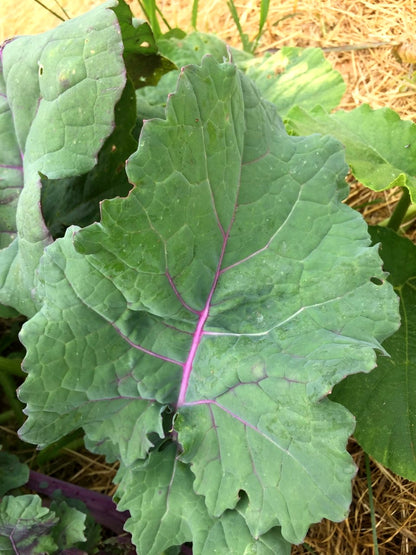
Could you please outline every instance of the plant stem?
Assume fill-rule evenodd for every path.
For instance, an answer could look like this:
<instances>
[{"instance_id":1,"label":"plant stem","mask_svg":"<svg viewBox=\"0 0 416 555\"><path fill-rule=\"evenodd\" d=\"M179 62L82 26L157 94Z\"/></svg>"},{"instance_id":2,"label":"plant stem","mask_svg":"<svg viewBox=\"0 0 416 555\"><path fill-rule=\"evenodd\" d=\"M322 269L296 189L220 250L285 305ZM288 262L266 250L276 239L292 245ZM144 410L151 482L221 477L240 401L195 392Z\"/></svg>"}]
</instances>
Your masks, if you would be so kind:
<instances>
[{"instance_id":1,"label":"plant stem","mask_svg":"<svg viewBox=\"0 0 416 555\"><path fill-rule=\"evenodd\" d=\"M316 555L315 551L306 543L303 543L302 547L306 549L306 550L314 555Z\"/></svg>"},{"instance_id":2,"label":"plant stem","mask_svg":"<svg viewBox=\"0 0 416 555\"><path fill-rule=\"evenodd\" d=\"M123 527L125 522L130 515L128 511L118 512L115 504L111 498L102 494L37 472L31 470L27 486L36 492L48 496L52 498L55 491L59 489L63 496L80 500L84 503L98 523L118 534L125 532Z\"/></svg>"},{"instance_id":3,"label":"plant stem","mask_svg":"<svg viewBox=\"0 0 416 555\"><path fill-rule=\"evenodd\" d=\"M41 0L33 0L40 5L49 12L56 17L62 21L65 21L65 19L58 14L53 10L41 2Z\"/></svg>"},{"instance_id":4,"label":"plant stem","mask_svg":"<svg viewBox=\"0 0 416 555\"><path fill-rule=\"evenodd\" d=\"M260 10L260 14L259 29L257 34L254 40L252 48L253 54L256 50L263 33L264 26L266 22L269 10L270 4L270 0L261 0Z\"/></svg>"},{"instance_id":5,"label":"plant stem","mask_svg":"<svg viewBox=\"0 0 416 555\"><path fill-rule=\"evenodd\" d=\"M157 8L154 0L137 0L151 28L153 33L156 40L159 39L162 34L158 20L157 15Z\"/></svg>"},{"instance_id":6,"label":"plant stem","mask_svg":"<svg viewBox=\"0 0 416 555\"><path fill-rule=\"evenodd\" d=\"M55 0L55 2L59 7L64 14L67 19L68 19L69 21L70 17L63 6L60 4L58 0Z\"/></svg>"},{"instance_id":7,"label":"plant stem","mask_svg":"<svg viewBox=\"0 0 416 555\"><path fill-rule=\"evenodd\" d=\"M198 10L198 6L199 0L193 0L192 9L191 24L194 30L196 31L197 29L197 24Z\"/></svg>"},{"instance_id":8,"label":"plant stem","mask_svg":"<svg viewBox=\"0 0 416 555\"><path fill-rule=\"evenodd\" d=\"M374 555L379 555L377 534L376 527L375 514L372 489L371 478L370 462L368 454L364 453L366 473L367 477L367 482L369 499L370 513L372 532L374 551Z\"/></svg>"},{"instance_id":9,"label":"plant stem","mask_svg":"<svg viewBox=\"0 0 416 555\"><path fill-rule=\"evenodd\" d=\"M388 222L386 227L391 229L397 232L400 227L408 209L411 204L411 200L409 191L407 187L402 187L402 195L397 204Z\"/></svg>"},{"instance_id":10,"label":"plant stem","mask_svg":"<svg viewBox=\"0 0 416 555\"><path fill-rule=\"evenodd\" d=\"M243 50L246 52L252 53L252 46L247 36L243 31L237 10L233 0L228 0L227 5L229 9L233 20L236 26L243 46Z\"/></svg>"}]
</instances>

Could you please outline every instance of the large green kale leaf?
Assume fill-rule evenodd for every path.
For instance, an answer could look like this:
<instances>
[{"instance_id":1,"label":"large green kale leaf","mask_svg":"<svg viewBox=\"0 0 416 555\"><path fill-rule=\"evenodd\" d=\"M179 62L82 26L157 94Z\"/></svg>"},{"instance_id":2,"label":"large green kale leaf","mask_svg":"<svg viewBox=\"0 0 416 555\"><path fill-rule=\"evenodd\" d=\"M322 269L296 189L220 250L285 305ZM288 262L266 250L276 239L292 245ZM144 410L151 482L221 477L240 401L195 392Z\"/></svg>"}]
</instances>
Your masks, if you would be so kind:
<instances>
[{"instance_id":1,"label":"large green kale leaf","mask_svg":"<svg viewBox=\"0 0 416 555\"><path fill-rule=\"evenodd\" d=\"M193 541L196 553L224 552L229 537L246 538L246 549L261 553L287 553L287 543L301 543L310 524L325 518L341 521L347 514L355 468L344 446L355 425L352 415L343 406L326 399L334 385L350 374L369 371L375 366L375 348L399 326L398 301L382 270L376 246L371 248L365 220L342 202L347 192L342 145L328 136L289 137L273 105L263 99L254 84L230 62L218 63L208 55L200 65L181 69L176 91L167 101L166 118L145 121L137 150L126 165L129 179L135 186L128 197L103 202L101 222L82 229L73 227L44 251L39 270L41 310L26 323L20 336L28 351L23 366L29 374L19 393L29 417L21 431L23 439L44 446L76 428L84 427L89 448L121 463L117 496L123 509L129 508L132 518L127 525L137 543L150 554L185 541ZM149 527L142 526L145 506L151 512Z\"/></svg>"}]
</instances>

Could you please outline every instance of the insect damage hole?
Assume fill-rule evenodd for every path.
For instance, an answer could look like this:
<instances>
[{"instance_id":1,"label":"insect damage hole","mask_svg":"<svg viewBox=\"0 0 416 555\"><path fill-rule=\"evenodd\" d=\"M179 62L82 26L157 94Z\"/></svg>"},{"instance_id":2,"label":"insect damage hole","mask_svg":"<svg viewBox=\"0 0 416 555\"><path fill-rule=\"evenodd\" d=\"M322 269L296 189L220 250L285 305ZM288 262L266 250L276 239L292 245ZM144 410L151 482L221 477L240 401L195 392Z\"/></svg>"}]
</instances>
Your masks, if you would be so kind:
<instances>
[{"instance_id":1,"label":"insect damage hole","mask_svg":"<svg viewBox=\"0 0 416 555\"><path fill-rule=\"evenodd\" d=\"M373 284L378 285L383 285L384 281L377 277L374 277L374 276L370 278L370 280Z\"/></svg>"}]
</instances>

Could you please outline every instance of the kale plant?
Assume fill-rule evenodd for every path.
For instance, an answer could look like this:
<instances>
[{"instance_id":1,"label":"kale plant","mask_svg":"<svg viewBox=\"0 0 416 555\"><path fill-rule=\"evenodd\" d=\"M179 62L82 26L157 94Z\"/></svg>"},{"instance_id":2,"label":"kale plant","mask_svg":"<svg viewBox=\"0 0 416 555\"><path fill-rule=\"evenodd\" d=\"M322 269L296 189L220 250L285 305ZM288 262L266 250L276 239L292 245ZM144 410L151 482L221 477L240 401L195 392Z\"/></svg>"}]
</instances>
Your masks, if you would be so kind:
<instances>
[{"instance_id":1,"label":"kale plant","mask_svg":"<svg viewBox=\"0 0 416 555\"><path fill-rule=\"evenodd\" d=\"M347 516L355 467L345 445L356 424L351 412L327 396L348 375L368 372L376 366L376 351L386 358L382 342L399 327L398 301L361 215L343 202L348 192L344 146L330 135L295 136L294 122L289 135L280 116L288 123L295 106L307 111L320 101L326 114L339 103L344 84L317 50L288 49L260 60L227 47L215 37L194 33L186 37L174 33L155 41L147 24L133 20L125 3L112 1L41 36L17 38L2 46L0 182L4 196L0 280L0 302L29 317L19 336L27 352L22 367L28 375L18 393L28 417L20 431L21 438L42 448L82 427L88 449L118 463L116 502L131 514L125 525L139 553L155 554L190 541L195 554L230 553L289 554L291 544L301 543L310 525L325 517L339 522ZM306 68L308 82L300 89L300 68ZM286 75L274 70L281 64Z\"/></svg>"}]
</instances>

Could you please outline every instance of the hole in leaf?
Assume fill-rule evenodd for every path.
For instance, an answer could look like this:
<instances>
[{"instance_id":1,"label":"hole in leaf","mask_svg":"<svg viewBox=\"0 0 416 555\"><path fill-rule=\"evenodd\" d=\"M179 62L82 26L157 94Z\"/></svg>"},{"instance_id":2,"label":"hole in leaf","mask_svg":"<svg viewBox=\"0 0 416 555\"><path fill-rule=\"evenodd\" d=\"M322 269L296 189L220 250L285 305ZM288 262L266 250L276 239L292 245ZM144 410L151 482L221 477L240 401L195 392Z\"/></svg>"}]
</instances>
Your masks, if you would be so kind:
<instances>
[{"instance_id":1,"label":"hole in leaf","mask_svg":"<svg viewBox=\"0 0 416 555\"><path fill-rule=\"evenodd\" d=\"M240 489L238 493L239 504L240 503L248 502L248 497L246 492L245 491L245 490Z\"/></svg>"},{"instance_id":2,"label":"hole in leaf","mask_svg":"<svg viewBox=\"0 0 416 555\"><path fill-rule=\"evenodd\" d=\"M376 277L371 277L370 280L373 284L377 285L381 285L383 284L383 280L380 279Z\"/></svg>"}]
</instances>

